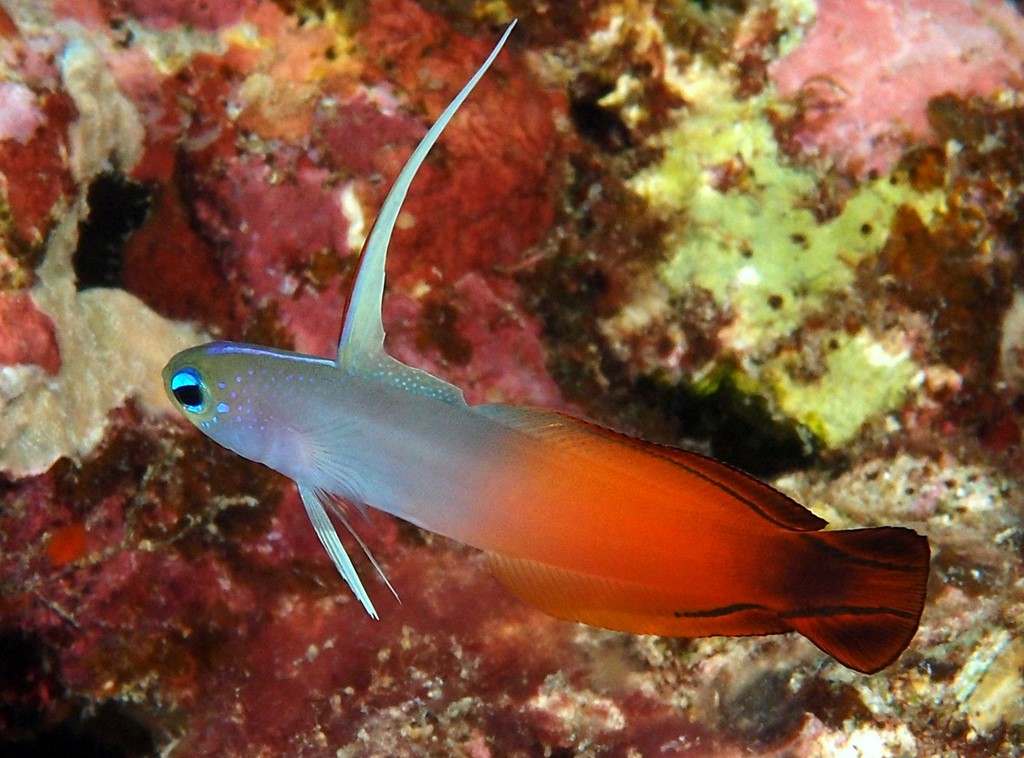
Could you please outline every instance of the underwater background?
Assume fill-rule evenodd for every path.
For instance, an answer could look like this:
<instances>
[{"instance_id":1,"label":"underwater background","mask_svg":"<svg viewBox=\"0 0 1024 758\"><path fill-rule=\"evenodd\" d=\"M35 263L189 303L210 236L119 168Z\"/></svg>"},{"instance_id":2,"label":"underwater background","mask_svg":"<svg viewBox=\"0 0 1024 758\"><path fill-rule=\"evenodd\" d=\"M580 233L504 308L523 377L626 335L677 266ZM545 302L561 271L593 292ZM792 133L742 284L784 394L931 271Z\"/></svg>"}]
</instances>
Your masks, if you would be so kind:
<instances>
[{"instance_id":1,"label":"underwater background","mask_svg":"<svg viewBox=\"0 0 1024 758\"><path fill-rule=\"evenodd\" d=\"M1022 755L1024 738L1024 453L1024 19L1018 6L999 0L452 1L4 0L0 4L0 756L385 756ZM905 524L930 537L933 559L927 603L918 635L895 665L871 677L848 670L796 635L688 640L626 635L551 619L510 596L488 573L484 555L376 513L364 536L403 600L396 604L373 582L382 620L363 614L320 546L289 480L220 448L171 412L159 372L172 353L216 337L333 356L354 260L394 175L512 18L520 21L502 55L446 131L413 185L391 248L384 313L390 353L462 387L469 402L510 402L570 411L643 437L712 454L774 484L838 528Z\"/></svg>"}]
</instances>

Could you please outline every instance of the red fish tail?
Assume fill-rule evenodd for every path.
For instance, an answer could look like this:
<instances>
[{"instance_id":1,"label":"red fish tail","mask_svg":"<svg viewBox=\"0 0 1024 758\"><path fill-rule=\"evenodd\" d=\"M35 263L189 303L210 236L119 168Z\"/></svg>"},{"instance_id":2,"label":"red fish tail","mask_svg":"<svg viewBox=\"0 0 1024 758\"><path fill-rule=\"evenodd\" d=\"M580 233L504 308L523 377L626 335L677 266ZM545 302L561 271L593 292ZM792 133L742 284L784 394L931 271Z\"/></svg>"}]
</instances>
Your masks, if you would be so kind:
<instances>
[{"instance_id":1,"label":"red fish tail","mask_svg":"<svg viewBox=\"0 0 1024 758\"><path fill-rule=\"evenodd\" d=\"M916 632L924 605L929 567L930 552L927 539L910 529L898 527L882 527L859 530L807 533L798 536L803 545L802 587L790 595L800 598L792 609L778 614L786 623L844 665L865 673L874 673L891 664L906 648Z\"/></svg>"}]
</instances>

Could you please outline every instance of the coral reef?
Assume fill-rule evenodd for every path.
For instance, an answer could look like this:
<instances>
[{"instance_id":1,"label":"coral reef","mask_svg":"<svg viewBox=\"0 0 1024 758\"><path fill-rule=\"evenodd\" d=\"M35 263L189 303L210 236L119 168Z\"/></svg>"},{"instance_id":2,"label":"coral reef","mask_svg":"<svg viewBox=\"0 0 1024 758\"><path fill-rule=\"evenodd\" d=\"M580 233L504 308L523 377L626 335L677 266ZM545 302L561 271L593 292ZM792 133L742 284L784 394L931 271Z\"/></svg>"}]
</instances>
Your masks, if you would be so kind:
<instances>
[{"instance_id":1,"label":"coral reef","mask_svg":"<svg viewBox=\"0 0 1024 758\"><path fill-rule=\"evenodd\" d=\"M770 0L718 3L450 3L374 0L363 3L7 1L0 13L0 754L151 755L715 755L1019 754L1024 735L1021 411L1024 407L1024 175L1024 105L1020 91L1024 18L1002 0L910 0L900 3ZM843 669L797 636L685 640L623 635L556 621L521 604L490 578L483 555L378 515L364 535L403 600L381 602L381 622L363 615L323 554L290 483L207 442L170 415L159 383L162 364L181 347L219 336L331 355L356 254L390 182L427 128L513 16L521 20L510 44L439 143L411 190L392 248L384 313L390 352L463 387L470 402L504 401L575 410L645 437L712 451L769 479L839 528L902 523L929 535L935 561L921 630L894 666L870 678Z\"/></svg>"}]
</instances>

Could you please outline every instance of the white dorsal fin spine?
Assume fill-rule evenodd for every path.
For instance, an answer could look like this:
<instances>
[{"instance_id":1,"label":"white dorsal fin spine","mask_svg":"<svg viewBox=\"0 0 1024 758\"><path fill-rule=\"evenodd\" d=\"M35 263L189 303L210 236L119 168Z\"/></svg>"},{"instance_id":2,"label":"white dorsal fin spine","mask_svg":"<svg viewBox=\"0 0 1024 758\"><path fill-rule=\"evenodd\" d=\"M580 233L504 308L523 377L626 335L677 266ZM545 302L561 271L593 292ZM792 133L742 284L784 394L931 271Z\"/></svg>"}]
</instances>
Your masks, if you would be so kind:
<instances>
[{"instance_id":1,"label":"white dorsal fin spine","mask_svg":"<svg viewBox=\"0 0 1024 758\"><path fill-rule=\"evenodd\" d=\"M361 373L369 367L392 368L391 363L398 363L383 353L384 332L381 316L387 250L399 214L409 188L424 159L454 115L498 55L516 24L514 19L485 61L442 113L418 145L395 181L383 204L362 252L356 277L349 295L339 346L338 366ZM438 390L430 394L445 394Z\"/></svg>"}]
</instances>

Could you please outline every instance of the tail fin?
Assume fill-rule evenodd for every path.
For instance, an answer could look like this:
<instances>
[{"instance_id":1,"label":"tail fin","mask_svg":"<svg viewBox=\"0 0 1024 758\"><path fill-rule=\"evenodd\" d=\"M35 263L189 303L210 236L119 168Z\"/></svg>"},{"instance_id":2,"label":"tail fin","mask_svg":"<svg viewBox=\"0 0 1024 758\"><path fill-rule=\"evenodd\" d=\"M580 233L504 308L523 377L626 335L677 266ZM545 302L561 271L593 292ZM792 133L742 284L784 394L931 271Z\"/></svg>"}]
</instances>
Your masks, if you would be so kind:
<instances>
[{"instance_id":1,"label":"tail fin","mask_svg":"<svg viewBox=\"0 0 1024 758\"><path fill-rule=\"evenodd\" d=\"M881 527L869 529L803 534L801 538L812 542L816 552L823 552L821 565L834 566L842 575L835 585L842 588L828 607L802 608L781 615L790 626L845 666L871 675L893 663L908 645L916 632L924 605L929 568L930 551L927 539L910 529L898 527Z\"/></svg>"}]
</instances>

